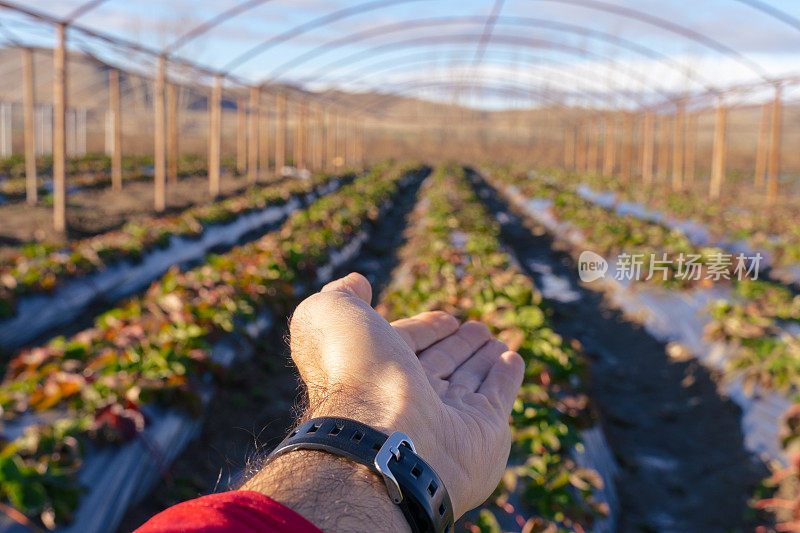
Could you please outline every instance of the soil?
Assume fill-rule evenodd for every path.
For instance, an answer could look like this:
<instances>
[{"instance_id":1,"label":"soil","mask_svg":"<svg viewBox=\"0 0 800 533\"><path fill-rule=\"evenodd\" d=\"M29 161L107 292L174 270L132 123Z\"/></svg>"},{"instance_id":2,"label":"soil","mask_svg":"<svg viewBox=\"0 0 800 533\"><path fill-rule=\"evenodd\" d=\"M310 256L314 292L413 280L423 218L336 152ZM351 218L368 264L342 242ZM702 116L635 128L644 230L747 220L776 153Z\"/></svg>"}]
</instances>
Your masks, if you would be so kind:
<instances>
[{"instance_id":1,"label":"soil","mask_svg":"<svg viewBox=\"0 0 800 533\"><path fill-rule=\"evenodd\" d=\"M153 208L154 190L152 180L133 180L125 182L122 194L107 187L82 189L67 196L67 219L68 231L66 238L52 230L52 206L40 202L35 207L23 203L12 203L0 206L0 257L11 247L30 242L48 242L61 243L67 240L83 238L115 229L134 218L155 217L160 215ZM191 206L211 202L212 198L208 190L208 180L206 176L192 176L180 179L175 185L167 185L167 214L181 211ZM220 181L221 197L231 196L241 192L250 185L245 177L235 177L231 174L222 174Z\"/></svg>"},{"instance_id":2,"label":"soil","mask_svg":"<svg viewBox=\"0 0 800 533\"><path fill-rule=\"evenodd\" d=\"M190 444L168 470L169 477L141 502L129 510L119 527L120 532L131 531L160 511L179 502L211 492L223 491L236 484L247 460L271 449L285 436L293 420L294 409L300 397L299 379L292 365L286 341L288 317L281 317L256 352L264 355L233 365L224 386L220 387L206 416L200 436ZM406 187L397 197L390 211L373 226L368 240L354 259L336 271L337 276L358 270L373 283L373 294L377 296L388 282L397 259L395 253L403 244L403 229L414 204L419 180Z\"/></svg>"},{"instance_id":3,"label":"soil","mask_svg":"<svg viewBox=\"0 0 800 533\"><path fill-rule=\"evenodd\" d=\"M579 294L579 300L567 304L550 299L553 327L562 337L579 339L589 360L588 392L597 410L600 422L621 469L616 485L621 507L619 529L624 532L711 531L753 531L747 503L757 483L768 475L767 467L744 448L739 409L718 387L719 376L693 359L675 361L667 355L664 344L651 337L639 324L629 320L605 301L602 294L577 283L575 262L543 229L512 210L489 186L476 180L476 188L493 214L502 224L502 238L540 288L543 284L541 269L531 269L531 261L549 266L554 274L568 281L571 290Z\"/></svg>"}]
</instances>

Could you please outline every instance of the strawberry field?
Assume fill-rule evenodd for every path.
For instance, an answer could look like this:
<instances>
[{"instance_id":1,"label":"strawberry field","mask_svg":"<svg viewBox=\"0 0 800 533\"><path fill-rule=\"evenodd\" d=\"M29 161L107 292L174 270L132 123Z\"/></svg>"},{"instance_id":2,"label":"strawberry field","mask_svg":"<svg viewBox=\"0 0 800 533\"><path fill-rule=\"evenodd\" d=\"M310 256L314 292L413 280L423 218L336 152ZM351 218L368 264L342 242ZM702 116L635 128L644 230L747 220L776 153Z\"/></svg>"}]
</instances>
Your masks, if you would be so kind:
<instances>
[{"instance_id":1,"label":"strawberry field","mask_svg":"<svg viewBox=\"0 0 800 533\"><path fill-rule=\"evenodd\" d=\"M717 257L734 251L720 219L628 195L620 184L548 170L496 165L470 167L383 162L363 171L278 181L224 200L71 242L68 249L37 244L6 255L2 263L4 315L0 331L19 332L20 316L29 326L26 336L6 335L0 402L3 417L0 502L5 510L4 531L24 527L99 531L136 524L138 517L210 488L206 473L183 474L202 449L223 438L207 426L236 404L245 416L249 399L236 392L250 372L289 384L295 379L280 361L288 355L278 341L294 305L325 282L355 269L375 283L377 310L390 320L430 310L445 310L461 320L479 320L526 360L526 378L512 413L513 445L506 471L493 497L458 523L468 531L615 531L633 514L665 508L652 476L660 477L670 456L697 468L704 461L742 461L720 509L691 523L783 524L796 500L797 415L792 407L798 375L796 337L800 298L777 270L790 265L791 233L764 251L767 266L760 276L748 264L717 267ZM626 279L615 274L628 267L612 260L621 253L656 256L667 264L650 278ZM590 250L613 265L601 280L580 281L581 253ZM75 298L73 286L117 272L109 287ZM699 483L692 471L670 471L673 485ZM42 309L70 306L74 312L53 322ZM708 455L717 431L729 442ZM227 473L231 485L247 470L244 464ZM295 401L293 388L280 389L285 406ZM667 509L676 519L685 509L677 499ZM648 418L648 435L637 437L642 416ZM708 229L704 242L692 231L701 224ZM694 222L691 227L678 223L682 212ZM704 442L672 446L695 436ZM631 390L614 393L623 379ZM700 274L686 279L689 266ZM252 399L265 396L251 388Z\"/></svg>"},{"instance_id":2,"label":"strawberry field","mask_svg":"<svg viewBox=\"0 0 800 533\"><path fill-rule=\"evenodd\" d=\"M372 308L390 323L430 311L412 323L437 340L430 345L368 313L415 351L436 396L377 378L358 392L367 406L372 392L393 393L400 414L391 422L431 450L412 422L453 435L430 453L462 451L439 481L457 488L435 505L444 521L468 499L489 476L461 479L485 466L502 477L488 499L455 521L456 533L800 532L800 150L800 2L770 0L640 1L626 0L340 0L279 2L268 0L0 0L0 532L128 533L180 501L252 486L268 455L306 414L317 411L315 392L340 384L325 367L318 385L300 359L334 355L296 336L305 302L329 283L358 271L372 284ZM504 468L497 446L458 449L460 432L488 442L507 427L480 415L449 425L448 408L461 412L471 393L507 410L513 401L487 388L520 373L520 357L526 369L509 418L511 446ZM367 371L412 374L413 358ZM488 378L497 363L507 363L506 376ZM378 400L370 415L395 415ZM336 505L359 506L332 489ZM441 352L436 364L424 364L427 349ZM445 407L439 423L425 408ZM353 376L361 351L344 368ZM441 498L433 482L427 496Z\"/></svg>"}]
</instances>

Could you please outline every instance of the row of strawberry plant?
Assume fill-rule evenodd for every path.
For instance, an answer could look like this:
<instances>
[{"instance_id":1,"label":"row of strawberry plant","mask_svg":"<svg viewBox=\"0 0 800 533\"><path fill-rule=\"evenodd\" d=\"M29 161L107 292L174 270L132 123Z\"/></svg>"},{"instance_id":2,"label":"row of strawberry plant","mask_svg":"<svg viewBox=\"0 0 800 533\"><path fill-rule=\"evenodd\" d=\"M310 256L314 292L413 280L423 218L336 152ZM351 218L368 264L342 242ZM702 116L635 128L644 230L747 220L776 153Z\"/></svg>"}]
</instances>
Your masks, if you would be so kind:
<instances>
[{"instance_id":1,"label":"row of strawberry plant","mask_svg":"<svg viewBox=\"0 0 800 533\"><path fill-rule=\"evenodd\" d=\"M583 239L599 253L607 257L623 253L667 258L669 270L667 277L655 276L649 281L665 284L671 288L688 288L692 286L731 285L731 291L716 298L707 310L711 318L705 332L706 339L713 341L726 341L733 352L727 364L730 370L742 373L747 384L788 392L800 387L800 340L786 330L786 323L800 323L800 297L781 284L762 279L753 279L754 270L739 278L734 260L727 264L724 272L712 272L719 258L731 256L718 248L702 248L692 245L684 233L657 223L642 220L631 215L622 216L583 198L569 187L536 179L514 177L512 173L500 171L492 175L502 184L513 185L526 197L552 199L552 213L580 229ZM687 264L680 259L696 257L697 275L675 279L681 268L688 272Z\"/></svg>"},{"instance_id":2,"label":"row of strawberry plant","mask_svg":"<svg viewBox=\"0 0 800 533\"><path fill-rule=\"evenodd\" d=\"M65 246L35 243L22 246L16 253L8 253L0 263L0 319L14 315L17 299L21 296L35 293L52 291L68 279L100 271L111 263L123 260L137 261L150 250L167 246L171 236L193 238L202 234L206 226L225 223L250 212L285 203L291 196L308 192L332 177L320 175L311 180L287 180L271 185L251 188L240 195L206 205L192 207L179 214L151 219L134 220L125 224L122 228L70 243Z\"/></svg>"},{"instance_id":3,"label":"row of strawberry plant","mask_svg":"<svg viewBox=\"0 0 800 533\"><path fill-rule=\"evenodd\" d=\"M381 165L369 174L291 216L280 229L224 255L210 256L204 265L183 273L174 268L144 294L97 318L95 326L66 339L58 338L45 345L22 351L12 360L0 389L0 407L6 420L5 429L34 419L39 422L26 426L23 435L0 444L0 500L49 526L68 521L81 493L76 478L86 446L125 442L138 436L148 421L141 407L159 403L196 412L201 408L198 391L205 377L221 371L210 358L210 347L224 335L240 330L255 319L259 309L269 308L278 315L287 311L296 300L298 288L314 283L318 269L328 261L333 250L340 249L362 231L363 225L379 216L379 206L387 202L398 189L403 169Z\"/></svg>"},{"instance_id":4,"label":"row of strawberry plant","mask_svg":"<svg viewBox=\"0 0 800 533\"><path fill-rule=\"evenodd\" d=\"M716 299L709 311L713 320L707 327L706 336L712 340L724 340L735 348L736 354L731 360L731 369L743 372L748 383L788 391L796 388L800 382L800 338L795 334L787 333L785 326L787 322L800 322L800 296L781 284L767 280L746 279L742 280L733 279L733 291L730 296ZM789 247L784 247L780 257L795 261ZM718 224L732 227L733 221L725 217L717 220ZM674 192L669 194L682 196Z\"/></svg>"},{"instance_id":5,"label":"row of strawberry plant","mask_svg":"<svg viewBox=\"0 0 800 533\"><path fill-rule=\"evenodd\" d=\"M713 202L709 202L705 191L692 184L685 184L682 190L676 191L666 182L657 182L648 186L636 183L635 187L617 178L566 173L559 171L548 172L573 185L584 184L597 191L610 191L620 200L637 203L680 221L693 221L702 224L716 241L745 241L751 249L768 250L773 266L788 266L800 262L800 226L796 221L797 203L785 199L765 210L762 194L746 194L741 187L731 187L728 194L724 194Z\"/></svg>"},{"instance_id":6,"label":"row of strawberry plant","mask_svg":"<svg viewBox=\"0 0 800 533\"><path fill-rule=\"evenodd\" d=\"M71 186L84 187L94 187L110 185L111 157L104 154L93 153L68 159L66 171ZM16 154L6 158L0 158L0 193L13 198L23 196L26 191L26 171L24 155ZM127 180L152 177L153 157L146 155L127 155L122 158L123 179ZM178 176L201 175L207 173L207 157L199 154L180 154L177 160ZM36 161L37 173L42 179L52 173L52 156L38 156ZM221 159L221 167L225 172L236 173L237 167L235 157L227 156Z\"/></svg>"},{"instance_id":7,"label":"row of strawberry plant","mask_svg":"<svg viewBox=\"0 0 800 533\"><path fill-rule=\"evenodd\" d=\"M711 318L703 333L708 341L724 341L728 370L743 378L746 387L758 386L762 391L776 389L781 393L795 398L800 384L800 344L797 333L791 333L788 324L800 322L800 298L784 286L765 280L733 278L730 282L731 287L726 296L716 296L707 310ZM677 249L654 244L665 242L662 238L668 230L658 224L644 222L632 216L620 216L583 199L568 187L559 187L556 183L516 177L508 173L496 172L490 180L499 189L510 185L525 196L556 199L553 210L557 217L579 228L586 244L597 247L604 254L629 250L661 253L665 249L675 254ZM779 480L784 482L782 490L786 491L785 482L798 479L800 459L800 411L794 406L785 416L782 429L775 424L775 437L790 465L789 469L780 469L766 484L766 489L775 490ZM800 510L800 502L793 504L784 500L767 499L756 502L759 507L776 509L790 504ZM641 236L656 236L644 249L640 247ZM685 243L685 237L673 229L669 234L676 234L677 242ZM559 210L558 206L571 204L585 208ZM684 253L703 252L689 248L679 249ZM767 408L760 415L754 411L755 416L772 416ZM648 228L637 232L638 237L628 237L637 228ZM717 284L728 284L728 280L722 279ZM609 226L606 220L613 220L614 224ZM765 398L765 407L772 400ZM758 495L762 496L769 490L763 490ZM705 252L705 257L711 257L711 253ZM751 406L756 411L760 408Z\"/></svg>"},{"instance_id":8,"label":"row of strawberry plant","mask_svg":"<svg viewBox=\"0 0 800 533\"><path fill-rule=\"evenodd\" d=\"M725 264L725 270L712 272L719 258L727 256L725 252L717 248L702 248L692 245L684 233L653 222L644 221L631 215L620 215L584 199L569 187L546 181L517 176L509 172L497 171L488 179L498 188L512 187L526 198L543 198L551 201L549 209L557 218L579 229L583 241L606 258L622 253L666 258L669 270L665 276L655 275L648 282L663 284L670 288L708 287L714 285L731 286L728 295L715 298L708 311L712 319L705 331L706 339L727 341L734 351L729 360L729 369L742 372L747 382L767 389L776 388L786 393L800 387L800 368L797 336L787 333L786 323L800 323L800 298L783 285L762 279L754 279L755 270L736 272L735 260ZM697 275L678 277L681 269L688 270L685 258L696 257Z\"/></svg>"},{"instance_id":9,"label":"row of strawberry plant","mask_svg":"<svg viewBox=\"0 0 800 533\"><path fill-rule=\"evenodd\" d=\"M564 340L550 328L547 309L531 280L520 271L499 241L499 228L468 185L462 168L440 167L420 193L422 199L411 218L414 222L398 268L378 307L386 317L393 319L435 309L445 310L462 319L477 319L489 325L498 337L526 359L526 379L513 410L514 443L511 463L492 501L501 508L508 508L509 501L521 497L534 527L588 527L595 516L603 513L603 505L592 499L593 490L601 483L595 472L579 468L570 456L571 449L581 446L580 428L591 424L586 398L577 385L584 370L577 343ZM497 522L488 506L481 512L478 522L482 528Z\"/></svg>"},{"instance_id":10,"label":"row of strawberry plant","mask_svg":"<svg viewBox=\"0 0 800 533\"><path fill-rule=\"evenodd\" d=\"M654 254L660 258L666 253L667 270L647 281L666 285L675 288L689 288L696 285L710 285L706 275L710 261L724 251L714 247L702 248L694 246L683 232L653 222L642 220L630 215L620 215L585 199L558 180L533 178L511 172L503 168L497 168L486 176L495 188L515 194L526 200L535 199L543 200L542 208L552 213L557 221L565 222L580 232L581 239L592 246L594 251L606 257L624 255L648 257ZM699 265L699 276L685 277L679 275L680 257L688 258L695 257L694 262Z\"/></svg>"}]
</instances>

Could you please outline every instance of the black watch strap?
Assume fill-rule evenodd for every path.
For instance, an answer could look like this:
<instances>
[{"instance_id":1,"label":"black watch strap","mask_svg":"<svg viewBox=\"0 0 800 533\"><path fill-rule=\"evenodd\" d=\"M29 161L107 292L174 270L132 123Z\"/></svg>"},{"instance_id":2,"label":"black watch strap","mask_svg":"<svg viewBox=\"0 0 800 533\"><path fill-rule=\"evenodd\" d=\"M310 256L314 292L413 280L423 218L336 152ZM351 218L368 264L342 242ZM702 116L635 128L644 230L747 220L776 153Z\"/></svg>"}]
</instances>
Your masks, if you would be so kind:
<instances>
[{"instance_id":1,"label":"black watch strap","mask_svg":"<svg viewBox=\"0 0 800 533\"><path fill-rule=\"evenodd\" d=\"M451 533L454 521L451 501L443 482L429 465L416 454L410 438L402 433L396 432L389 436L362 423L350 419L334 417L322 417L309 420L300 425L269 454L273 456L300 449L320 450L339 455L366 466L383 477L390 497L400 508L414 533Z\"/></svg>"}]
</instances>

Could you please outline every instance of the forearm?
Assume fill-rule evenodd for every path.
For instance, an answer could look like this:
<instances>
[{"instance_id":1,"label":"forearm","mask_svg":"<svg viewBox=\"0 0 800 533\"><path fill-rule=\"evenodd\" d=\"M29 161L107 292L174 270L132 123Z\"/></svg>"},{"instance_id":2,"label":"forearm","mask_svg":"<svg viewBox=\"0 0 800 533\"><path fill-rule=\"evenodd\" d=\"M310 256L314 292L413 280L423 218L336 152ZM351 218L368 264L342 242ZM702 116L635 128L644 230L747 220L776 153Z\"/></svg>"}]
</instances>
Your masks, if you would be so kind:
<instances>
[{"instance_id":1,"label":"forearm","mask_svg":"<svg viewBox=\"0 0 800 533\"><path fill-rule=\"evenodd\" d=\"M347 459L322 451L300 450L287 453L272 460L241 488L262 493L294 510L326 532L345 531L383 531L402 532L411 531L401 511L389 498L382 478L365 467Z\"/></svg>"}]
</instances>

